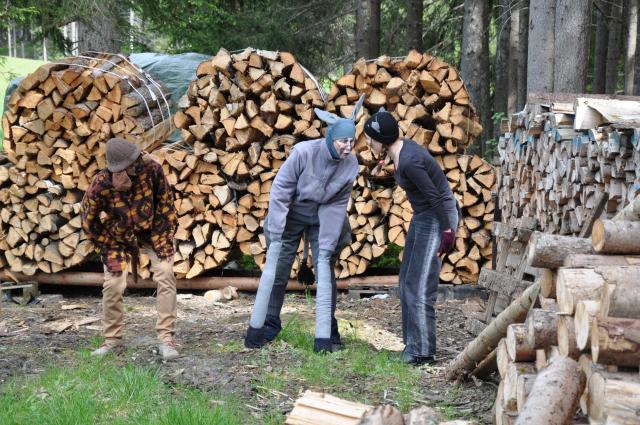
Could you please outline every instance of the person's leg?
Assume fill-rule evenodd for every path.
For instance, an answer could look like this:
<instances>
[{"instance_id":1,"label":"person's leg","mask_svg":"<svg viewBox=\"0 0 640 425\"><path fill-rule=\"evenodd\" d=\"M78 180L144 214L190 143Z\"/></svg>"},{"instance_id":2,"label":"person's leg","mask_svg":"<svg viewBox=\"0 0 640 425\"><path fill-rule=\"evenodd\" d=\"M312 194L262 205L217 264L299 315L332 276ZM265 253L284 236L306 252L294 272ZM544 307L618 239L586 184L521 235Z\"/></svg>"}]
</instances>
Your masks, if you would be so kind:
<instances>
[{"instance_id":1,"label":"person's leg","mask_svg":"<svg viewBox=\"0 0 640 425\"><path fill-rule=\"evenodd\" d=\"M267 310L264 327L265 340L269 342L274 340L282 329L280 314L284 301L286 290L286 286L289 280L293 263L296 257L298 247L306 225L298 220L288 218L282 237L282 245L280 257L277 264L274 282ZM267 239L267 246L271 243L267 237Z\"/></svg>"},{"instance_id":2,"label":"person's leg","mask_svg":"<svg viewBox=\"0 0 640 425\"><path fill-rule=\"evenodd\" d=\"M104 265L103 300L102 298L103 316L104 342L101 347L93 352L94 355L103 355L122 343L122 337L124 326L123 294L126 287L127 268L121 273L111 273Z\"/></svg>"},{"instance_id":3,"label":"person's leg","mask_svg":"<svg viewBox=\"0 0 640 425\"><path fill-rule=\"evenodd\" d=\"M405 301L407 307L406 344L405 353L418 359L425 358L432 358L436 351L436 322L434 306L437 298L437 289L439 281L440 261L436 254L441 238L439 224L435 214L423 214L418 217L414 217L412 224L415 234L415 240L412 246L410 258L405 258L408 262L404 281Z\"/></svg>"},{"instance_id":4,"label":"person's leg","mask_svg":"<svg viewBox=\"0 0 640 425\"><path fill-rule=\"evenodd\" d=\"M259 288L251 318L250 325L245 341L245 345L250 348L258 348L275 338L281 329L280 314L284 298L286 287L302 233L304 232L305 224L288 217L278 248L277 257L274 261L273 270L269 271L273 276L273 285L269 288L263 288L264 290L269 289L267 294L262 294L260 287ZM267 237L268 251L272 248L272 242ZM262 277L267 271L265 266ZM269 235L265 231L265 236Z\"/></svg>"},{"instance_id":5,"label":"person's leg","mask_svg":"<svg viewBox=\"0 0 640 425\"><path fill-rule=\"evenodd\" d=\"M411 303L415 296L413 288L407 288L407 275L413 254L415 239L415 226L413 220L412 220L406 237L399 277L399 287L401 306L402 329L403 343L407 345L407 328L409 311Z\"/></svg>"},{"instance_id":6,"label":"person's leg","mask_svg":"<svg viewBox=\"0 0 640 425\"><path fill-rule=\"evenodd\" d=\"M161 342L173 341L176 329L177 312L176 279L173 270L173 258L162 261L150 247L143 247L142 249L148 256L150 260L150 269L152 273L152 278L157 286L157 308L158 318L156 324L157 338Z\"/></svg>"}]
</instances>

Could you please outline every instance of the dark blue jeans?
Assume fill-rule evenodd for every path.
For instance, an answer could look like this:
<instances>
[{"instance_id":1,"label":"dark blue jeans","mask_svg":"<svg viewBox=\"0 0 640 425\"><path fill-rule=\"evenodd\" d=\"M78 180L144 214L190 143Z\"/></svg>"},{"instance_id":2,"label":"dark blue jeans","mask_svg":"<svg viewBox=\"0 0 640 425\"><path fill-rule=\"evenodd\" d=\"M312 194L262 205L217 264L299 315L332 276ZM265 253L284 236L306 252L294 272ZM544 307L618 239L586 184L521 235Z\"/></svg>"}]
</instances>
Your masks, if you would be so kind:
<instances>
[{"instance_id":1,"label":"dark blue jeans","mask_svg":"<svg viewBox=\"0 0 640 425\"><path fill-rule=\"evenodd\" d=\"M311 242L311 247L314 271L317 271L317 261L319 250L318 240L319 224L309 224L288 215L282 238L282 246L276 269L275 279L269 302L265 323L265 338L272 341L281 330L280 314L284 300L286 287L301 239L304 234L307 239L305 243ZM351 242L351 231L347 217L345 217L340 237L330 263L331 269L332 297L332 315L331 338L334 343L340 343L337 321L334 316L337 296L337 288L334 268L340 251ZM267 247L270 243L268 232L265 232ZM268 228L266 220L263 228Z\"/></svg>"},{"instance_id":2,"label":"dark blue jeans","mask_svg":"<svg viewBox=\"0 0 640 425\"><path fill-rule=\"evenodd\" d=\"M436 351L436 325L435 308L441 263L436 254L441 241L441 228L435 212L426 211L414 215L411 221L405 244L399 279L402 316L403 339L406 353L415 356L434 356Z\"/></svg>"}]
</instances>

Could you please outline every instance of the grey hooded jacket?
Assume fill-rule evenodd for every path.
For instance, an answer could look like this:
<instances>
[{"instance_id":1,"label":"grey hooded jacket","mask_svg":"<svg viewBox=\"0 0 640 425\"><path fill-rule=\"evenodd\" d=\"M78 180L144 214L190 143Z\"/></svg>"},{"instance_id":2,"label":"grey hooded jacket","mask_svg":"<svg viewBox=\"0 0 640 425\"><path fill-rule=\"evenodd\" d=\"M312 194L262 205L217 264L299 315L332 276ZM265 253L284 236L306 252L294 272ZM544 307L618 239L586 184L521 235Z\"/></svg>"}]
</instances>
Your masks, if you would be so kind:
<instances>
[{"instance_id":1,"label":"grey hooded jacket","mask_svg":"<svg viewBox=\"0 0 640 425\"><path fill-rule=\"evenodd\" d=\"M319 249L333 252L339 238L353 184L358 173L359 168L356 157L352 154L341 160L332 159L324 138L299 143L295 145L290 154L277 173L271 189L268 213L268 232L273 235L283 234L288 214L293 214L312 223L319 223Z\"/></svg>"}]
</instances>

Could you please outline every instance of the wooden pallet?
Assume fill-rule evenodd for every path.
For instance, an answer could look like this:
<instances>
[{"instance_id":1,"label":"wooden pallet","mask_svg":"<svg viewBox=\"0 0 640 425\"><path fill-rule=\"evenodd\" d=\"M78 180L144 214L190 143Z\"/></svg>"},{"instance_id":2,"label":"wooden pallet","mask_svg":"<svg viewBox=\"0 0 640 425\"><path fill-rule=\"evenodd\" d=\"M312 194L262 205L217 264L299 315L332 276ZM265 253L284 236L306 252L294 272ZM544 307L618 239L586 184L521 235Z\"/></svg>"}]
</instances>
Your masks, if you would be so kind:
<instances>
[{"instance_id":1,"label":"wooden pallet","mask_svg":"<svg viewBox=\"0 0 640 425\"><path fill-rule=\"evenodd\" d=\"M37 282L27 282L16 284L9 282L2 282L0 285L0 305L2 304L5 294L6 294L11 301L14 301L21 305L26 305L32 300L36 299L40 295ZM20 291L21 295L18 299L14 298L13 293L15 291Z\"/></svg>"}]
</instances>

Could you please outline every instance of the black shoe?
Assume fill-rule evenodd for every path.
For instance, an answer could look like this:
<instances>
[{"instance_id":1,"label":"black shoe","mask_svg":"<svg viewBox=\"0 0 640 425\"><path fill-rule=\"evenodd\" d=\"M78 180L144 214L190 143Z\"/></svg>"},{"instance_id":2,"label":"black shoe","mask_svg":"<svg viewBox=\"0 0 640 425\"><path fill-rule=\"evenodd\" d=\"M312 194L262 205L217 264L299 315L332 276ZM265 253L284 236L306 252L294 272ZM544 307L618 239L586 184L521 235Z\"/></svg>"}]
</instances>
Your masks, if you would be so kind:
<instances>
[{"instance_id":1,"label":"black shoe","mask_svg":"<svg viewBox=\"0 0 640 425\"><path fill-rule=\"evenodd\" d=\"M403 352L401 356L401 361L407 364L418 366L428 364L432 364L436 362L434 356L416 356Z\"/></svg>"},{"instance_id":2,"label":"black shoe","mask_svg":"<svg viewBox=\"0 0 640 425\"><path fill-rule=\"evenodd\" d=\"M316 338L314 342L314 352L316 353L327 352L333 352L338 350L334 350L334 343L333 345L330 338Z\"/></svg>"},{"instance_id":3,"label":"black shoe","mask_svg":"<svg viewBox=\"0 0 640 425\"><path fill-rule=\"evenodd\" d=\"M331 340L332 348L332 352L335 352L340 350L343 349L343 346L338 328L338 323L336 319L332 317L331 333L330 342Z\"/></svg>"},{"instance_id":4,"label":"black shoe","mask_svg":"<svg viewBox=\"0 0 640 425\"><path fill-rule=\"evenodd\" d=\"M275 339L282 329L281 322L280 318L276 316L267 315L265 320L264 327L264 337L267 342L271 342Z\"/></svg>"},{"instance_id":5,"label":"black shoe","mask_svg":"<svg viewBox=\"0 0 640 425\"><path fill-rule=\"evenodd\" d=\"M245 339L244 344L246 348L260 348L267 344L265 337L264 327L257 329L249 326Z\"/></svg>"}]
</instances>

